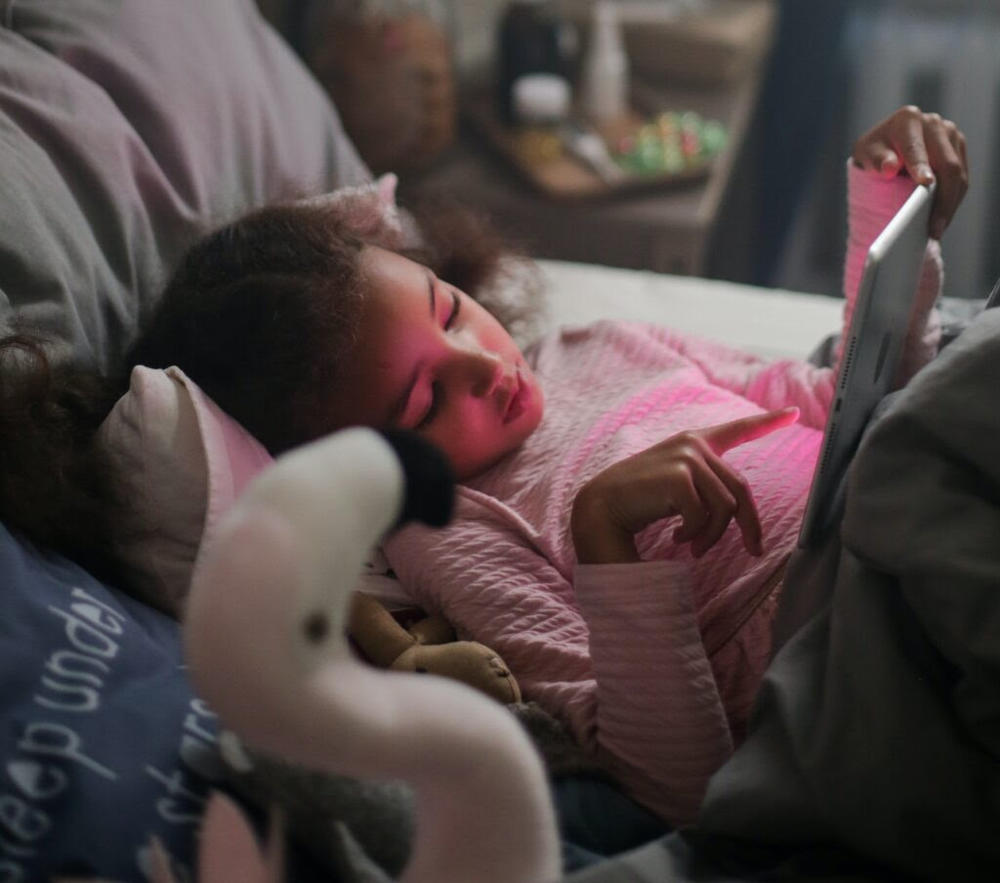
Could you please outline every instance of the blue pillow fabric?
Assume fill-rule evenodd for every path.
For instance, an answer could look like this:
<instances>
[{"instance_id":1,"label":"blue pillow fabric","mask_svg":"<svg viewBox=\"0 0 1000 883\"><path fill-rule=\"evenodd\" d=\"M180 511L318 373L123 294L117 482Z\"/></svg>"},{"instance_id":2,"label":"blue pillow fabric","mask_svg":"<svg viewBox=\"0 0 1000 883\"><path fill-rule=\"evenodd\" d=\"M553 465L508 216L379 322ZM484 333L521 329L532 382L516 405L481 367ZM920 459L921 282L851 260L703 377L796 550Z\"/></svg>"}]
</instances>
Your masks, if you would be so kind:
<instances>
[{"instance_id":1,"label":"blue pillow fabric","mask_svg":"<svg viewBox=\"0 0 1000 883\"><path fill-rule=\"evenodd\" d=\"M208 789L221 772L216 746L216 718L193 692L184 672L178 623L104 585L70 561L38 551L0 526L0 691L3 698L0 738L0 880L12 881L48 879L55 871L86 872L121 881L146 880L142 870L151 835L157 836L180 863L190 865L196 828Z\"/></svg>"}]
</instances>

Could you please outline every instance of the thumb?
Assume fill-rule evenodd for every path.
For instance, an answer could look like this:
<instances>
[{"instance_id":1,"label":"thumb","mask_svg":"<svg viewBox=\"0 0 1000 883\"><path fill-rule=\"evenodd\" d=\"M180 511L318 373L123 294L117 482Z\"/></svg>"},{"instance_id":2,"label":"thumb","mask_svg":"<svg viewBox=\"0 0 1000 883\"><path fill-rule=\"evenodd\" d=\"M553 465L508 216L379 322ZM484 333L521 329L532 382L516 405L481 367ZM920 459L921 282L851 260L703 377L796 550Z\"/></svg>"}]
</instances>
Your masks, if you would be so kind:
<instances>
[{"instance_id":1,"label":"thumb","mask_svg":"<svg viewBox=\"0 0 1000 883\"><path fill-rule=\"evenodd\" d=\"M877 168L882 177L888 179L894 178L899 173L901 166L901 162L897 153L891 149L887 149L880 157L877 164Z\"/></svg>"},{"instance_id":2,"label":"thumb","mask_svg":"<svg viewBox=\"0 0 1000 883\"><path fill-rule=\"evenodd\" d=\"M721 454L734 447L761 437L796 422L799 415L799 409L795 407L789 407L741 418L725 423L703 429L699 433L716 454Z\"/></svg>"}]
</instances>

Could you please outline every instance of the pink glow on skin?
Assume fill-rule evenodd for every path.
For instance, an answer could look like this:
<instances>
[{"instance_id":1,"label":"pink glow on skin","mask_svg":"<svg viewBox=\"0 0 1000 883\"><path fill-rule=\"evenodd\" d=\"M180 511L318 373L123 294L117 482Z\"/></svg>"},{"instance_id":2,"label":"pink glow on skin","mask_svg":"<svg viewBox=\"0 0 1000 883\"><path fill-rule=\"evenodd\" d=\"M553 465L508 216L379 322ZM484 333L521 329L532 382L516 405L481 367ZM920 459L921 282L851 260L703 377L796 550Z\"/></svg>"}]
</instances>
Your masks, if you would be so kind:
<instances>
[{"instance_id":1,"label":"pink glow on skin","mask_svg":"<svg viewBox=\"0 0 1000 883\"><path fill-rule=\"evenodd\" d=\"M334 415L342 425L393 426L413 430L440 448L449 459L460 481L474 476L520 446L537 427L543 414L544 398L539 383L515 342L494 316L457 288L435 277L426 267L392 252L368 246L361 256L367 285L359 339Z\"/></svg>"}]
</instances>

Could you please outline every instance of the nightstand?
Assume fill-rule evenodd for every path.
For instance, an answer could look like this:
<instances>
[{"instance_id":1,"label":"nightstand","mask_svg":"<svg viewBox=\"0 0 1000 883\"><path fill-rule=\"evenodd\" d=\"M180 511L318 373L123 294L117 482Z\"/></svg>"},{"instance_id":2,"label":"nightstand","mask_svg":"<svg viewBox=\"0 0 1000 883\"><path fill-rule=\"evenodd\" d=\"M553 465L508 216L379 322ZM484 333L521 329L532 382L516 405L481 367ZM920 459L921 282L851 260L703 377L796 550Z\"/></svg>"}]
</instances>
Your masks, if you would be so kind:
<instances>
[{"instance_id":1,"label":"nightstand","mask_svg":"<svg viewBox=\"0 0 1000 883\"><path fill-rule=\"evenodd\" d=\"M533 188L476 130L463 123L456 143L429 168L402 181L401 196L427 191L446 194L487 212L503 234L535 256L691 275L705 275L708 244L725 196L733 186L735 164L744 148L760 89L769 44L760 48L754 61L737 76L718 81L654 86L633 80L634 104L647 110L693 110L704 118L720 120L729 132L725 149L717 156L707 176L693 182L677 183L632 193L582 199L555 199Z\"/></svg>"}]
</instances>

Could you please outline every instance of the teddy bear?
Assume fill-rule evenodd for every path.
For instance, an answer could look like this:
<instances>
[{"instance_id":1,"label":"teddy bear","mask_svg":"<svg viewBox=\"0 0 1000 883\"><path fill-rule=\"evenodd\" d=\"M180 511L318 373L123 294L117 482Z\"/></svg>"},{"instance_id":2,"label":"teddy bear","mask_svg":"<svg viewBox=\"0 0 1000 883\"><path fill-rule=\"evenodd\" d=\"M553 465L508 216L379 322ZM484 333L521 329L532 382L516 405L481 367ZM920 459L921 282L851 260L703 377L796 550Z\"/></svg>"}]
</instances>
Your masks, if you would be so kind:
<instances>
[{"instance_id":1,"label":"teddy bear","mask_svg":"<svg viewBox=\"0 0 1000 883\"><path fill-rule=\"evenodd\" d=\"M451 625L441 616L423 616L407 626L376 598L359 590L352 598L348 629L350 637L365 659L374 665L391 670L436 674L463 682L504 704L520 703L521 695L516 679L496 652L478 642L457 640Z\"/></svg>"}]
</instances>

